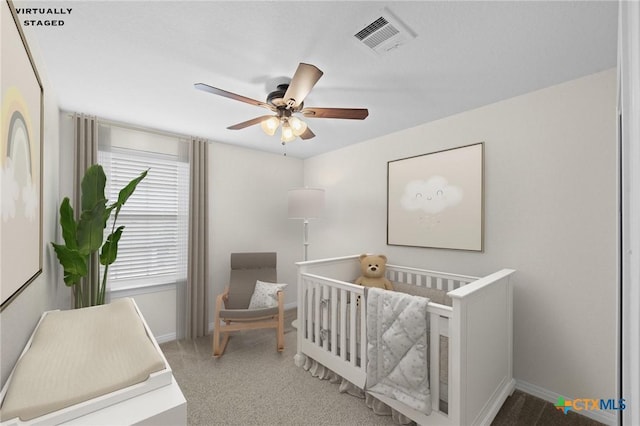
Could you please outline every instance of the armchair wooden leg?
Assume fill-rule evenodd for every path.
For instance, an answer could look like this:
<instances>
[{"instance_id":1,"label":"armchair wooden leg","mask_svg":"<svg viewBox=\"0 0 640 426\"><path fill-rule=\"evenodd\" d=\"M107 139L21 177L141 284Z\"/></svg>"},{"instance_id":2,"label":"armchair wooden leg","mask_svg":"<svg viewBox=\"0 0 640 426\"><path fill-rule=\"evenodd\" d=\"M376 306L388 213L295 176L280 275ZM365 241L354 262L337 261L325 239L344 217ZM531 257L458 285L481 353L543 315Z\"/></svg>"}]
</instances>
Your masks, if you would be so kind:
<instances>
[{"instance_id":1,"label":"armchair wooden leg","mask_svg":"<svg viewBox=\"0 0 640 426\"><path fill-rule=\"evenodd\" d=\"M220 338L221 328L224 327L221 322L220 313L228 296L229 289L227 288L223 293L217 296L216 301L214 317L213 349L213 357L217 358L223 355L229 338L229 332L222 331L223 339L222 343L220 343ZM225 319L224 323L228 325L232 322Z\"/></svg>"},{"instance_id":2,"label":"armchair wooden leg","mask_svg":"<svg viewBox=\"0 0 640 426\"><path fill-rule=\"evenodd\" d=\"M213 354L213 358L218 358L223 355L228 343L230 336L230 332L222 332L222 342L220 342L220 334L219 329L217 333L214 328Z\"/></svg>"},{"instance_id":3,"label":"armchair wooden leg","mask_svg":"<svg viewBox=\"0 0 640 426\"><path fill-rule=\"evenodd\" d=\"M215 357L219 357L221 354L219 341L220 335L219 329L220 325L219 321L218 324L214 325L213 342L213 351L212 356Z\"/></svg>"},{"instance_id":4,"label":"armchair wooden leg","mask_svg":"<svg viewBox=\"0 0 640 426\"><path fill-rule=\"evenodd\" d=\"M228 340L229 342L230 334L228 333L223 333L222 344L221 342L219 353L220 351L219 355L216 356L216 358L222 356L224 353L227 346Z\"/></svg>"},{"instance_id":5,"label":"armchair wooden leg","mask_svg":"<svg viewBox=\"0 0 640 426\"><path fill-rule=\"evenodd\" d=\"M281 353L284 349L284 295L282 291L277 292L278 302L277 328L277 351Z\"/></svg>"},{"instance_id":6,"label":"armchair wooden leg","mask_svg":"<svg viewBox=\"0 0 640 426\"><path fill-rule=\"evenodd\" d=\"M284 349L284 324L283 315L279 315L278 317L277 336L277 351L281 353Z\"/></svg>"},{"instance_id":7,"label":"armchair wooden leg","mask_svg":"<svg viewBox=\"0 0 640 426\"><path fill-rule=\"evenodd\" d=\"M220 344L219 339L219 335L214 342L213 358L218 358L222 356L223 355L230 337L229 333L223 333L222 337L222 341Z\"/></svg>"}]
</instances>

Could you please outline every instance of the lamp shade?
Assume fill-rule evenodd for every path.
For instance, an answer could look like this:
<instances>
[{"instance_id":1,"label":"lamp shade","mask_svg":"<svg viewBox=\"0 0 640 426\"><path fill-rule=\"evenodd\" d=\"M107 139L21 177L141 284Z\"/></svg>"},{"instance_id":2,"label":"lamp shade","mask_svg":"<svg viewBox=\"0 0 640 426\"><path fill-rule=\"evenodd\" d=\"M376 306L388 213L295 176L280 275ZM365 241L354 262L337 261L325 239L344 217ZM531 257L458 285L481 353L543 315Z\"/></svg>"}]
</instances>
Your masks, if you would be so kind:
<instances>
[{"instance_id":1,"label":"lamp shade","mask_svg":"<svg viewBox=\"0 0 640 426\"><path fill-rule=\"evenodd\" d=\"M288 123L288 122L285 121L282 125L281 134L281 141L285 143L290 142L296 139L296 135L294 134L293 130Z\"/></svg>"},{"instance_id":2,"label":"lamp shade","mask_svg":"<svg viewBox=\"0 0 640 426\"><path fill-rule=\"evenodd\" d=\"M270 136L274 135L277 129L280 124L280 122L278 118L274 116L271 117L262 121L261 122L261 126L264 132Z\"/></svg>"},{"instance_id":3,"label":"lamp shade","mask_svg":"<svg viewBox=\"0 0 640 426\"><path fill-rule=\"evenodd\" d=\"M325 193L324 189L316 188L300 188L298 189L292 189L288 191L288 217L291 219L302 219L317 218L322 215L324 207L324 197Z\"/></svg>"},{"instance_id":4,"label":"lamp shade","mask_svg":"<svg viewBox=\"0 0 640 426\"><path fill-rule=\"evenodd\" d=\"M307 124L303 121L296 117L290 117L288 121L289 124L295 136L299 136L303 134L307 129Z\"/></svg>"}]
</instances>

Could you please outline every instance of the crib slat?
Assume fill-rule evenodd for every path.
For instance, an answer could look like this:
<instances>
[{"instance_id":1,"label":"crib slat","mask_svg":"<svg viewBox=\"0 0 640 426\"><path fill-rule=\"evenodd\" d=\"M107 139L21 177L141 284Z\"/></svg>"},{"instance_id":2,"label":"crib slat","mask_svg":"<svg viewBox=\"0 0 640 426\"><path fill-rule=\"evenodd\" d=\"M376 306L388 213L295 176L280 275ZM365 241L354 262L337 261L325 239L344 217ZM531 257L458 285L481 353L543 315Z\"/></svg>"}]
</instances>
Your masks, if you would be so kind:
<instances>
[{"instance_id":1,"label":"crib slat","mask_svg":"<svg viewBox=\"0 0 640 426\"><path fill-rule=\"evenodd\" d=\"M340 296L340 333L340 358L344 361L346 361L347 357L346 330L347 318L347 299L348 295L347 290L341 289Z\"/></svg>"},{"instance_id":2,"label":"crib slat","mask_svg":"<svg viewBox=\"0 0 640 426\"><path fill-rule=\"evenodd\" d=\"M426 280L426 287L431 288L433 288L433 278L430 276L425 276Z\"/></svg>"},{"instance_id":3,"label":"crib slat","mask_svg":"<svg viewBox=\"0 0 640 426\"><path fill-rule=\"evenodd\" d=\"M447 337L449 337L449 319L445 317L440 316L438 319L439 319L439 327L440 335Z\"/></svg>"},{"instance_id":4,"label":"crib slat","mask_svg":"<svg viewBox=\"0 0 640 426\"><path fill-rule=\"evenodd\" d=\"M430 317L429 351L430 349L430 375L429 373L430 383L432 410L439 411L440 392L440 383L439 379L440 375L440 359L439 330L440 320L439 315L431 312Z\"/></svg>"},{"instance_id":5,"label":"crib slat","mask_svg":"<svg viewBox=\"0 0 640 426\"><path fill-rule=\"evenodd\" d=\"M360 336L360 368L364 371L366 371L367 361L367 347L366 324L366 305L364 295L363 295L361 300L360 309L360 326L358 332Z\"/></svg>"},{"instance_id":6,"label":"crib slat","mask_svg":"<svg viewBox=\"0 0 640 426\"><path fill-rule=\"evenodd\" d=\"M321 316L321 330L325 332L321 334L321 339L322 346L326 352L329 350L329 337L326 333L329 328L329 310L330 308L328 303L329 295L329 287L325 284L321 284L321 294L322 296L321 301L322 301L321 305L322 309Z\"/></svg>"},{"instance_id":7,"label":"crib slat","mask_svg":"<svg viewBox=\"0 0 640 426\"><path fill-rule=\"evenodd\" d=\"M356 333L356 312L357 308L356 303L357 299L355 294L351 293L351 298L349 318L349 324L350 328L349 333L349 344L350 348L349 353L350 354L349 359L351 365L355 367L357 358L356 347L357 334ZM363 297L360 303L364 303Z\"/></svg>"},{"instance_id":8,"label":"crib slat","mask_svg":"<svg viewBox=\"0 0 640 426\"><path fill-rule=\"evenodd\" d=\"M313 331L312 333L313 317L313 311L312 307L313 295L313 289L310 284L309 280L304 280L307 300L306 319L305 318L306 324L306 339L307 339L312 341Z\"/></svg>"},{"instance_id":9,"label":"crib slat","mask_svg":"<svg viewBox=\"0 0 640 426\"><path fill-rule=\"evenodd\" d=\"M307 323L307 339L313 343L313 334L314 316L315 312L313 308L313 303L315 295L314 294L314 289L312 281L307 281L307 314L308 318Z\"/></svg>"},{"instance_id":10,"label":"crib slat","mask_svg":"<svg viewBox=\"0 0 640 426\"><path fill-rule=\"evenodd\" d=\"M321 341L320 338L320 313L321 309L320 302L321 297L320 290L320 286L318 282L313 282L314 296L314 308L315 306L314 331L313 342L319 346Z\"/></svg>"},{"instance_id":11,"label":"crib slat","mask_svg":"<svg viewBox=\"0 0 640 426\"><path fill-rule=\"evenodd\" d=\"M330 316L331 320L331 326L330 330L331 344L330 348L333 355L337 355L337 336L336 329L337 331L338 301L338 292L336 287L331 287L331 312Z\"/></svg>"},{"instance_id":12,"label":"crib slat","mask_svg":"<svg viewBox=\"0 0 640 426\"><path fill-rule=\"evenodd\" d=\"M448 320L446 325L448 334L448 336L451 336L448 341L449 343L447 371L448 394L448 398L449 406L448 404L449 413L452 413L452 408L454 408L453 412L456 413L455 409L457 408L459 411L459 402L455 402L459 394L452 386L454 386L453 375L454 366L460 364L454 364L454 352L451 348L451 339L455 339L460 343L460 334L455 332L453 328L454 320ZM458 344L458 351L460 347Z\"/></svg>"},{"instance_id":13,"label":"crib slat","mask_svg":"<svg viewBox=\"0 0 640 426\"><path fill-rule=\"evenodd\" d=\"M443 279L439 277L438 277L436 281L437 283L437 289L442 290L443 288Z\"/></svg>"},{"instance_id":14,"label":"crib slat","mask_svg":"<svg viewBox=\"0 0 640 426\"><path fill-rule=\"evenodd\" d=\"M451 291L454 290L454 280L450 279L448 279L446 280L447 284L447 291Z\"/></svg>"}]
</instances>

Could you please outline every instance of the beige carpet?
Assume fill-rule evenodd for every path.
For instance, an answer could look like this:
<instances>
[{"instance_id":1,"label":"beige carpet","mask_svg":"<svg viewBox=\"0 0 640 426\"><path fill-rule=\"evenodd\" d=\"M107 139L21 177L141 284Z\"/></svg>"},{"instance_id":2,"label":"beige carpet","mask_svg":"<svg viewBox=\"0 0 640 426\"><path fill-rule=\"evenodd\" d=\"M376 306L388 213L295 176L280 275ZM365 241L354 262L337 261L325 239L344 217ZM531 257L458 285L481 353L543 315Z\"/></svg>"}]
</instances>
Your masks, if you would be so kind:
<instances>
[{"instance_id":1,"label":"beige carpet","mask_svg":"<svg viewBox=\"0 0 640 426\"><path fill-rule=\"evenodd\" d=\"M211 358L211 335L191 341L187 340L164 343L161 347L187 400L189 425L392 425L391 417L376 416L360 399L339 392L337 385L313 377L303 369L295 367L293 359L296 352L296 334L290 323L294 317L289 314L285 325L285 351L281 353L276 352L275 332L271 330L253 330L235 333L231 338L224 356L218 359Z\"/></svg>"},{"instance_id":2,"label":"beige carpet","mask_svg":"<svg viewBox=\"0 0 640 426\"><path fill-rule=\"evenodd\" d=\"M189 425L368 425L393 425L391 417L376 416L360 399L339 392L337 385L314 378L308 372L294 366L293 357L296 352L296 334L290 323L295 317L295 310L287 312L285 323L285 350L282 354L276 351L275 331L269 330L255 330L235 333L229 342L225 355L218 360L211 357L211 335L191 341L187 340L164 343L161 347L187 400ZM566 416L549 403L517 390L505 403L492 424L496 426L542 426L561 425L599 426L597 422L571 412Z\"/></svg>"}]
</instances>

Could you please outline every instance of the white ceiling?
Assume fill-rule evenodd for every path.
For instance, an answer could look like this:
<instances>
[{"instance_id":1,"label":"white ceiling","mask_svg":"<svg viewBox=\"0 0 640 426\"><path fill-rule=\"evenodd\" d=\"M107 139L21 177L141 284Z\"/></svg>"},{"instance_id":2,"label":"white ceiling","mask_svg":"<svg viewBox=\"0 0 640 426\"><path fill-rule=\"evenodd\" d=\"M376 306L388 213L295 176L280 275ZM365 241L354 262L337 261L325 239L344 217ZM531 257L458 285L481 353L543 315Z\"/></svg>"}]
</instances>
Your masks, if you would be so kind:
<instances>
[{"instance_id":1,"label":"white ceiling","mask_svg":"<svg viewBox=\"0 0 640 426\"><path fill-rule=\"evenodd\" d=\"M265 135L258 126L235 131L225 127L265 114L262 108L195 90L192 84L201 82L263 102L278 80L292 76L299 62L314 64L325 73L305 101L306 107L368 107L370 116L365 120L307 119L316 138L287 144L287 155L305 158L389 133L616 66L617 22L617 2L609 1L498 2L494 1L453 2L285 1L194 1L165 1L143 2L121 1L19 1L17 7L73 8L61 27L34 27L47 73L63 110L93 114L104 118L276 153L284 152L278 137ZM353 35L379 16L385 6L418 35L415 39L379 57L358 44ZM61 18L41 15L37 19Z\"/></svg>"}]
</instances>

